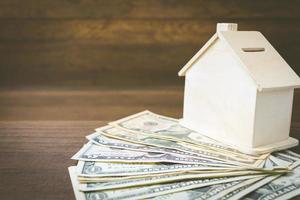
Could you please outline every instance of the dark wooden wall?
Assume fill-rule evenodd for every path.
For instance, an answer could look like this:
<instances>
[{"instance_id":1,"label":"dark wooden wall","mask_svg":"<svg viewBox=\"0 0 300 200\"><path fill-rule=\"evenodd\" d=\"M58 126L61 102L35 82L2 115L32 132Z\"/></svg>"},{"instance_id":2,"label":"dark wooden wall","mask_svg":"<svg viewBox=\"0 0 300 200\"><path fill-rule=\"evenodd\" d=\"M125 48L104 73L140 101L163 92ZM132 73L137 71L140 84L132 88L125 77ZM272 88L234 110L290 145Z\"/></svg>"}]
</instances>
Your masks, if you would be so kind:
<instances>
[{"instance_id":1,"label":"dark wooden wall","mask_svg":"<svg viewBox=\"0 0 300 200\"><path fill-rule=\"evenodd\" d=\"M105 87L105 88L178 86L183 84L183 80L177 77L177 72L214 32L216 22L238 22L240 30L259 30L266 36L298 74L300 74L300 19L300 0L263 0L242 1L228 0L116 0L0 0L0 88L58 88Z\"/></svg>"},{"instance_id":2,"label":"dark wooden wall","mask_svg":"<svg viewBox=\"0 0 300 200\"><path fill-rule=\"evenodd\" d=\"M178 118L182 118L183 87L183 78L177 77L177 72L209 38L214 33L217 22L237 22L241 30L260 30L300 76L300 0L0 0L0 200L30 199L55 200L75 199L67 171L67 167L76 163L69 158L87 141L84 136L92 133L93 129L106 123L146 109L165 115ZM295 92L291 132L291 136L300 139L300 89ZM298 145L296 152L300 153Z\"/></svg>"}]
</instances>

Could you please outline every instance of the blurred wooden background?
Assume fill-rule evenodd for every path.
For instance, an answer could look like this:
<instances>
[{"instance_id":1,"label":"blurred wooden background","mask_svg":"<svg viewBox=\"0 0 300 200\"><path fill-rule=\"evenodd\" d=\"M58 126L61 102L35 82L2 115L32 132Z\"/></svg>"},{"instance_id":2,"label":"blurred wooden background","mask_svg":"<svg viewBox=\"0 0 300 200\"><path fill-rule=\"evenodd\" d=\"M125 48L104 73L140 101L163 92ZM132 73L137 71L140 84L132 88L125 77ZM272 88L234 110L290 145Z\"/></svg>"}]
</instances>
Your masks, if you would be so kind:
<instances>
[{"instance_id":1,"label":"blurred wooden background","mask_svg":"<svg viewBox=\"0 0 300 200\"><path fill-rule=\"evenodd\" d=\"M102 119L105 115L110 119L147 108L177 117L181 117L182 97L184 79L177 76L178 71L210 37L215 31L216 22L238 22L240 30L258 30L262 32L282 55L298 74L300 74L299 56L300 52L300 0L271 0L259 1L212 0L208 1L200 0L45 0L1 0L0 5L0 91L0 120L95 120ZM296 111L300 101L296 94ZM135 97L145 91L146 95L141 97ZM165 90L171 91L172 95L164 94ZM130 102L138 108L128 106Z\"/></svg>"},{"instance_id":2,"label":"blurred wooden background","mask_svg":"<svg viewBox=\"0 0 300 200\"><path fill-rule=\"evenodd\" d=\"M69 158L86 142L84 136L92 132L94 128L127 115L147 109L162 114L174 117L182 117L183 90L184 79L177 76L177 72L209 38L215 31L216 22L237 22L240 30L258 30L263 33L299 75L300 71L300 21L300 0L239 0L85 0L0 0L0 199L31 199L57 200L74 199L67 170L68 166L77 164ZM300 90L295 93L291 131L292 136L300 139ZM299 145L294 151L300 152Z\"/></svg>"}]
</instances>

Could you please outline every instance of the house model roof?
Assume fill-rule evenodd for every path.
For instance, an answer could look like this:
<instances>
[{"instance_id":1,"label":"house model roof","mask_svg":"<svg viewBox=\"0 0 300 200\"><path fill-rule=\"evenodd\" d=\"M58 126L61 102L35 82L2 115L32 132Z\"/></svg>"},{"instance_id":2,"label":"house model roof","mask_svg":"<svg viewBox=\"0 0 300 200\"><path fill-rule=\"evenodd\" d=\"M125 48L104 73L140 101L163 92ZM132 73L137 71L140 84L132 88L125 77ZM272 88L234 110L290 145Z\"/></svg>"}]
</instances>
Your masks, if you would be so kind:
<instances>
[{"instance_id":1,"label":"house model roof","mask_svg":"<svg viewBox=\"0 0 300 200\"><path fill-rule=\"evenodd\" d=\"M217 31L208 41L189 61L178 73L179 76L185 76L186 73L193 65L215 41L219 39L229 47L228 49L244 69L248 72L249 76L253 79L257 86L258 90L277 88L291 87L295 88L300 86L300 80L296 73L292 69L285 61L275 49L259 31L237 31L237 24L228 24L222 23L217 25Z\"/></svg>"}]
</instances>

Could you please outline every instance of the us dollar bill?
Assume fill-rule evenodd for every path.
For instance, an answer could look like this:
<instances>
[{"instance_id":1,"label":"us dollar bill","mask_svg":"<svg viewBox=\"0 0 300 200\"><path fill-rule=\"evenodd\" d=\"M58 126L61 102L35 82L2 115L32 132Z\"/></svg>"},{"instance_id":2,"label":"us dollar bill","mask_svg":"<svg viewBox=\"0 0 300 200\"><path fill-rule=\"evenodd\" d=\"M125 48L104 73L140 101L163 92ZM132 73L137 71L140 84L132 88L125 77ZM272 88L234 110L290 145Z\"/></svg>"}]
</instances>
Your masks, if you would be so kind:
<instances>
[{"instance_id":1,"label":"us dollar bill","mask_svg":"<svg viewBox=\"0 0 300 200\"><path fill-rule=\"evenodd\" d=\"M248 200L257 199L270 199L270 198L274 200L289 199L296 196L300 195L300 155L290 151L282 151L284 152L274 153L274 156L279 159L283 160L287 162L290 162L290 167L292 170L291 172L283 176L277 175L277 177L268 183L243 197L243 198Z\"/></svg>"},{"instance_id":2,"label":"us dollar bill","mask_svg":"<svg viewBox=\"0 0 300 200\"><path fill-rule=\"evenodd\" d=\"M221 161L220 159L211 157L203 156L199 154L190 153L173 149L161 147L156 147L142 144L138 144L117 139L113 138L110 138L106 136L100 132L96 132L92 134L87 136L86 137L86 138L96 144L105 146L113 148L117 148L130 150L137 151L147 152L158 153L166 153L177 156L187 156L200 159L207 160L213 160L219 162L224 162L226 161ZM228 163L227 159L226 163Z\"/></svg>"},{"instance_id":3,"label":"us dollar bill","mask_svg":"<svg viewBox=\"0 0 300 200\"><path fill-rule=\"evenodd\" d=\"M223 200L237 200L245 197L246 195L250 197L250 199L271 199L275 198L276 200L276 192L281 193L285 196L277 198L279 199L283 198L284 199L288 197L290 196L288 195L293 195L298 192L292 191L292 194L282 193L282 191L278 190L279 191L276 190L280 188L279 187L272 191L270 190L265 190L265 192L266 193L262 194L257 191L261 188L269 189L279 183L277 182L276 184L276 180L280 180L282 178L286 178L296 171L292 171L291 173L286 176L282 175L279 175L267 176L261 180L256 182L257 183L247 185L229 193L220 199ZM274 152L272 156L277 158L277 161L283 161L288 162L291 170L297 169L297 167L299 168L300 158L299 154L297 154L288 150L279 152ZM279 163L272 162L270 163L274 165L275 168L278 164ZM283 180L286 184L287 185L293 181L287 181ZM298 176L300 176L299 172L298 168ZM261 194L257 196L258 192L259 194Z\"/></svg>"},{"instance_id":4,"label":"us dollar bill","mask_svg":"<svg viewBox=\"0 0 300 200\"><path fill-rule=\"evenodd\" d=\"M258 177L250 179L233 181L231 182L213 185L200 188L195 188L197 189L190 190L164 195L158 196L150 199L155 200L164 200L168 199L173 200L178 200L182 199L187 200L216 200L221 198L227 194L233 191L235 191L239 189L249 185L259 180L263 179L264 176L260 177Z\"/></svg>"},{"instance_id":5,"label":"us dollar bill","mask_svg":"<svg viewBox=\"0 0 300 200\"><path fill-rule=\"evenodd\" d=\"M110 125L118 127L122 129L136 133L141 133L165 139L173 140L175 141L191 143L198 146L203 147L221 152L225 152L229 154L234 154L245 157L257 158L261 156L247 155L229 146L227 146L217 141L207 137L199 133L189 129L179 124L177 119L170 118L153 113L149 111L144 111L139 113L138 113L122 119L109 123Z\"/></svg>"},{"instance_id":6,"label":"us dollar bill","mask_svg":"<svg viewBox=\"0 0 300 200\"><path fill-rule=\"evenodd\" d=\"M88 183L101 183L113 181L122 181L127 180L138 179L154 177L158 176L160 174L142 174L144 175L139 175L125 176L121 176L103 177L88 177L78 176L77 179L79 182L83 184ZM178 173L166 173L163 175L176 175L180 173Z\"/></svg>"},{"instance_id":7,"label":"us dollar bill","mask_svg":"<svg viewBox=\"0 0 300 200\"><path fill-rule=\"evenodd\" d=\"M277 178L278 178L279 175L271 175L269 176L268 176L259 180L254 183L249 183L248 185L244 185L241 187L237 188L237 189L230 192L223 196L220 200L237 200L241 199L246 195L252 192L266 184Z\"/></svg>"},{"instance_id":8,"label":"us dollar bill","mask_svg":"<svg viewBox=\"0 0 300 200\"><path fill-rule=\"evenodd\" d=\"M245 196L244 199L250 200L263 199L272 199L274 200L289 199L296 196L300 195L300 169L299 165L300 163L297 163L297 167L293 169L293 171L288 174L284 176L280 176L270 182L250 193Z\"/></svg>"},{"instance_id":9,"label":"us dollar bill","mask_svg":"<svg viewBox=\"0 0 300 200\"><path fill-rule=\"evenodd\" d=\"M207 166L205 166L198 164L190 164L186 165L182 164L160 163L143 163L139 164L129 163L107 163L91 161L79 161L77 167L79 179L83 182L92 181L102 181L116 179L117 176L119 180L120 179L131 177L136 178L137 176L144 177L145 175L149 176L150 175L172 173L189 173L206 174L210 173L213 174L222 172L223 174L229 174L225 176L232 176L237 173L240 175L246 175L258 173L271 174L278 174L285 173L285 170L279 171L281 170L274 171L254 170L234 168L232 169L222 169L220 172L220 168L211 169Z\"/></svg>"},{"instance_id":10,"label":"us dollar bill","mask_svg":"<svg viewBox=\"0 0 300 200\"><path fill-rule=\"evenodd\" d=\"M193 158L185 156L176 156L171 154L163 153L142 152L134 151L119 149L115 149L103 146L96 145L90 142L84 146L71 158L76 160L91 161L114 162L140 163L150 163L165 162L170 163L193 164L202 164L214 168L218 167L229 168L237 167L230 164L226 164L222 162L218 161L214 161L205 159L201 159Z\"/></svg>"},{"instance_id":11,"label":"us dollar bill","mask_svg":"<svg viewBox=\"0 0 300 200\"><path fill-rule=\"evenodd\" d=\"M282 165L287 166L292 169L293 168L293 164L299 161L300 161L300 155L296 153L289 150L285 150L285 151L276 152L272 153L275 158L280 161L281 164L282 162ZM278 165L280 165L279 163Z\"/></svg>"},{"instance_id":12,"label":"us dollar bill","mask_svg":"<svg viewBox=\"0 0 300 200\"><path fill-rule=\"evenodd\" d=\"M237 176L252 175L256 175L265 174L264 172L260 171L232 171L234 172L226 171L221 171L223 172L217 171L190 171L188 172L175 172L167 173L159 174L161 173L151 174L141 174L126 176L110 176L112 177L102 176L98 177L94 176L86 176L88 177L78 175L77 180L81 183L97 183L101 182L101 183L105 182L116 181L122 181L127 180L138 179L156 177L162 175L168 175L189 174L196 174L197 177L216 177L220 176L227 177ZM285 172L277 172L274 174L280 174ZM195 177L194 175L191 177Z\"/></svg>"},{"instance_id":13,"label":"us dollar bill","mask_svg":"<svg viewBox=\"0 0 300 200\"><path fill-rule=\"evenodd\" d=\"M208 173L221 172L219 171L230 173L240 169L230 169L232 168L226 169L217 167L213 168L209 166L200 164L182 164L160 163L110 163L106 162L84 161L79 161L77 167L79 176L86 177L104 177L125 176L144 175L153 174L176 173L197 171L197 173Z\"/></svg>"},{"instance_id":14,"label":"us dollar bill","mask_svg":"<svg viewBox=\"0 0 300 200\"><path fill-rule=\"evenodd\" d=\"M164 175L171 175L176 174L174 175L186 173L191 174L195 174L200 177L213 177L220 176L220 175L228 177L235 176L252 175L267 174L271 174L273 175L286 173L281 171L280 172L272 173L265 173L261 171L235 171L231 172L225 171L227 172L213 171L209 171L205 173L204 171L192 171L188 172L180 172L168 173L164 173ZM159 174L144 174L140 175L124 176L100 177L90 177L78 176L77 180L81 183L93 183L100 182L119 181L132 179L143 178L154 177L161 174L157 173ZM205 174L210 174L208 175Z\"/></svg>"},{"instance_id":15,"label":"us dollar bill","mask_svg":"<svg viewBox=\"0 0 300 200\"><path fill-rule=\"evenodd\" d=\"M90 200L105 199L109 200L136 199L140 199L153 197L166 194L188 190L204 187L212 185L218 184L247 179L255 178L258 176L246 176L234 177L226 178L228 177L218 178L203 179L197 180L183 181L171 183L152 185L145 187L135 187L115 190L111 190L88 192L81 192L79 189L78 182L76 179L76 169L70 166L69 171L76 199L85 200L83 199Z\"/></svg>"},{"instance_id":16,"label":"us dollar bill","mask_svg":"<svg viewBox=\"0 0 300 200\"><path fill-rule=\"evenodd\" d=\"M196 174L190 173L168 174L158 174L155 176L147 176L143 177L126 179L116 180L112 178L108 181L106 182L84 183L80 183L79 186L79 190L84 191L93 191L108 190L124 188L133 187L145 186L157 184L161 184L171 182L176 182L186 180L196 180L212 178L223 177L221 178L227 177L227 178L236 176L241 176L249 174L256 175L259 175L259 172L252 172L240 171L242 172L237 172L225 173L221 172L217 173L204 173ZM247 176L250 177L249 175Z\"/></svg>"},{"instance_id":17,"label":"us dollar bill","mask_svg":"<svg viewBox=\"0 0 300 200\"><path fill-rule=\"evenodd\" d=\"M147 166L143 170L143 165L135 166L139 168L135 170L129 167L130 172L126 170L126 165L122 168L119 167L123 165L112 167L115 165L109 165L109 169L110 173L105 170L105 165L99 165L95 166L95 162L81 162L77 166L78 180L82 183L87 183L81 185L82 190L86 191L91 190L103 190L108 188L106 187L125 187L150 184L166 182L188 179L212 178L219 177L229 177L247 175L255 175L266 174L262 171L225 171L194 171L187 166L183 166L179 169L185 169L185 171L178 171L178 167L173 166L167 170L164 167L160 166L161 172ZM95 183L95 181L99 183L93 185L88 183ZM106 164L106 169L108 166ZM114 183L112 186L112 181ZM99 167L102 166L103 168Z\"/></svg>"},{"instance_id":18,"label":"us dollar bill","mask_svg":"<svg viewBox=\"0 0 300 200\"><path fill-rule=\"evenodd\" d=\"M215 159L242 166L253 167L259 167L264 160L265 159L258 159L246 158L233 154L228 155L221 152L214 151L207 149L197 149L186 146L179 142L175 141L166 140L148 135L138 134L133 133L120 129L111 126L107 126L96 129L98 133L107 137L125 141L130 143L146 145L156 147L176 150L177 152L181 151L182 152L188 153L189 156L194 157L203 157Z\"/></svg>"}]
</instances>

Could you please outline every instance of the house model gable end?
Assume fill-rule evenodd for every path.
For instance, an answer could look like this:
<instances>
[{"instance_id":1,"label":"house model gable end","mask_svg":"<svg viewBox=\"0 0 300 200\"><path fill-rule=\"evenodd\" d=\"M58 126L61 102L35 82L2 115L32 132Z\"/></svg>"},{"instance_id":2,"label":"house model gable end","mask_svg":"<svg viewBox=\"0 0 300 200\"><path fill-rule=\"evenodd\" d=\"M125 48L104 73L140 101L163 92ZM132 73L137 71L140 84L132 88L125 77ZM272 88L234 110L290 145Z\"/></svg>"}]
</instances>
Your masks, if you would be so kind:
<instances>
[{"instance_id":1,"label":"house model gable end","mask_svg":"<svg viewBox=\"0 0 300 200\"><path fill-rule=\"evenodd\" d=\"M216 32L204 45L186 64L178 73L179 76L185 76L187 71L191 68L196 61L206 52L208 48L210 48L213 43L219 38L218 36L218 32L221 31L237 31L237 24L233 23L218 23L217 26L217 30Z\"/></svg>"},{"instance_id":2,"label":"house model gable end","mask_svg":"<svg viewBox=\"0 0 300 200\"><path fill-rule=\"evenodd\" d=\"M232 54L256 84L259 91L268 89L289 87L296 88L300 86L300 80L298 76L262 34L257 31L237 31L237 24L230 24L222 23L217 25L217 32L208 41L188 62L178 73L179 76L185 76L187 72L195 63L211 46L215 41L219 39L227 45Z\"/></svg>"},{"instance_id":3,"label":"house model gable end","mask_svg":"<svg viewBox=\"0 0 300 200\"><path fill-rule=\"evenodd\" d=\"M185 76L187 71L188 71L190 67L191 68L196 61L200 58L213 43L218 39L218 35L216 34L214 34L205 44L184 66L178 73L178 76Z\"/></svg>"},{"instance_id":4,"label":"house model gable end","mask_svg":"<svg viewBox=\"0 0 300 200\"><path fill-rule=\"evenodd\" d=\"M298 76L276 50L260 32L256 31L249 31L223 32L223 31L218 33L218 37L228 45L236 59L240 61L241 64L255 82L258 87L258 90L265 90L277 88L296 88L300 86L300 80Z\"/></svg>"}]
</instances>

